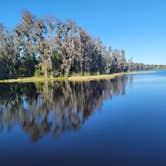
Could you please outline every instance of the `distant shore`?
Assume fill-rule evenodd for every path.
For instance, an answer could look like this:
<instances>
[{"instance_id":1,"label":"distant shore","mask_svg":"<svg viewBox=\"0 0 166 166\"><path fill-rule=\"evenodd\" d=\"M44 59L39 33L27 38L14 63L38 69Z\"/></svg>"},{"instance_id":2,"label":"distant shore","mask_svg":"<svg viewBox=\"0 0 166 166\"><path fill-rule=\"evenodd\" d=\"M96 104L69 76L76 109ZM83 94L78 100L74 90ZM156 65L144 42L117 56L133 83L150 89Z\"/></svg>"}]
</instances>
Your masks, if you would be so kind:
<instances>
[{"instance_id":1,"label":"distant shore","mask_svg":"<svg viewBox=\"0 0 166 166\"><path fill-rule=\"evenodd\" d=\"M84 81L101 80L106 80L116 78L114 77L130 74L136 74L145 73L143 72L123 72L119 73L110 74L98 75L89 75L77 76L61 77L56 77L52 78L52 77L47 78L43 77L25 77L14 79L12 79L0 80L0 83L23 83L38 82L55 81L68 81L77 82Z\"/></svg>"}]
</instances>

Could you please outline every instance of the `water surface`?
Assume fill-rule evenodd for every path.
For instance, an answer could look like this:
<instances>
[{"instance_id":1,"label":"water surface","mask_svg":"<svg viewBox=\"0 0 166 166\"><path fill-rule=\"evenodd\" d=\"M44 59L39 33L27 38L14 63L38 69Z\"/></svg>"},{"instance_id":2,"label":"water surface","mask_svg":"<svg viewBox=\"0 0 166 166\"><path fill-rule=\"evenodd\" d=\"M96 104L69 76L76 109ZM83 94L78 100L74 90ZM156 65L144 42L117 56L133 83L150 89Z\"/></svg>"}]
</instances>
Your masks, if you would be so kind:
<instances>
[{"instance_id":1,"label":"water surface","mask_svg":"<svg viewBox=\"0 0 166 166\"><path fill-rule=\"evenodd\" d=\"M43 83L9 84L0 84L0 164L4 166L7 165L58 165L101 165L124 166L154 166L166 166L166 71L160 71L158 72L123 76L110 80L93 81L80 83L62 82Z\"/></svg>"}]
</instances>

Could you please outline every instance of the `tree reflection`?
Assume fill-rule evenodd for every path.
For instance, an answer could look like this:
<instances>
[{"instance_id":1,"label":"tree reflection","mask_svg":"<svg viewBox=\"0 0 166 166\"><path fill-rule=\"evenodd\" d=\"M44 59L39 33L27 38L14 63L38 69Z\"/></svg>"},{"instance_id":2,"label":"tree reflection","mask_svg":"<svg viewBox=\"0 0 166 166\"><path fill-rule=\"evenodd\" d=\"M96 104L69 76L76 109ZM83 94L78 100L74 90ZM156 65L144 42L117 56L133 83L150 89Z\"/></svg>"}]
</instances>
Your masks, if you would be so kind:
<instances>
[{"instance_id":1,"label":"tree reflection","mask_svg":"<svg viewBox=\"0 0 166 166\"><path fill-rule=\"evenodd\" d=\"M100 107L105 99L111 98L116 95L125 95L125 87L129 77L120 77L111 80L95 81L75 83L73 82L49 82L33 84L34 83L18 84L0 84L0 131L3 131L3 128L7 128L9 132L15 125L19 125L24 131L30 135L32 141L36 141L40 138L47 134L51 134L57 136L67 130L75 130L79 129L90 116L95 112L97 107Z\"/></svg>"}]
</instances>

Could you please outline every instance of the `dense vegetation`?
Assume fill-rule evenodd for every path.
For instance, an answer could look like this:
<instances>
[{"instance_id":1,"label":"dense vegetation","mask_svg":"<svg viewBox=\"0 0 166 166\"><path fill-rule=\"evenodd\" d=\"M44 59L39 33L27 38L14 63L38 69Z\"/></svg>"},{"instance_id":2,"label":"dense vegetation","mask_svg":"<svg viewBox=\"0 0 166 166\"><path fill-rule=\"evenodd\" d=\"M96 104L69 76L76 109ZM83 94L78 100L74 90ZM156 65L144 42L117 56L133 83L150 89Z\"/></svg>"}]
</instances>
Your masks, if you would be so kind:
<instances>
[{"instance_id":1,"label":"dense vegetation","mask_svg":"<svg viewBox=\"0 0 166 166\"><path fill-rule=\"evenodd\" d=\"M102 43L100 39L93 37L80 27L71 20L69 20L65 23L53 17L46 17L45 19L41 19L34 16L28 11L23 11L22 21L11 32L5 28L1 23L0 26L0 79L5 79L21 77L28 77L36 75L39 76L51 77L64 76L68 76L75 73L82 75L87 74L106 74L119 72L126 71L154 69L161 68L165 68L165 66L150 66L138 63L133 63L132 58L128 61L125 59L125 50L114 50L110 47L105 47Z\"/></svg>"}]
</instances>

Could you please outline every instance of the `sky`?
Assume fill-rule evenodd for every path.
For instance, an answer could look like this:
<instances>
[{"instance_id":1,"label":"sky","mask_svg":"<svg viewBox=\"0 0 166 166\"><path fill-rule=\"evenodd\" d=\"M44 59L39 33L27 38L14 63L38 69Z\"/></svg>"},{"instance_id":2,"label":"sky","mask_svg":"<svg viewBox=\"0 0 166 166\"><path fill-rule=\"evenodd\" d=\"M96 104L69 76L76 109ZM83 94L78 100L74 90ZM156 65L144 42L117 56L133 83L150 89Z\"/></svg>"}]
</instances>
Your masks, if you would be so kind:
<instances>
[{"instance_id":1,"label":"sky","mask_svg":"<svg viewBox=\"0 0 166 166\"><path fill-rule=\"evenodd\" d=\"M53 16L60 19L64 21L68 19L73 19L77 23L82 26L85 30L94 36L100 37L105 45L110 46L115 49L125 49L127 58L133 57L134 61L138 62L142 62L146 64L166 64L166 0L1 0L0 5L0 22L4 24L7 28L14 28L15 25L20 22L23 9L24 10L28 10L38 17Z\"/></svg>"}]
</instances>

